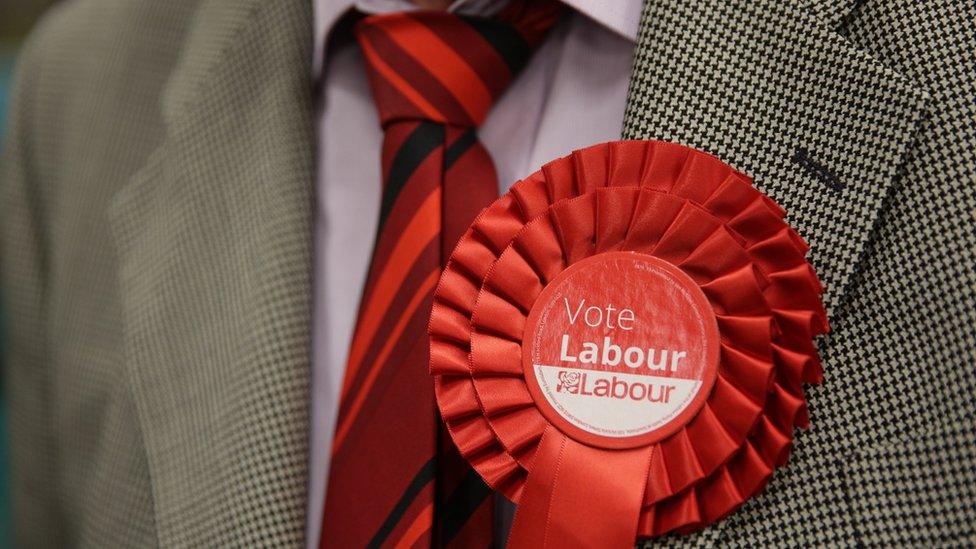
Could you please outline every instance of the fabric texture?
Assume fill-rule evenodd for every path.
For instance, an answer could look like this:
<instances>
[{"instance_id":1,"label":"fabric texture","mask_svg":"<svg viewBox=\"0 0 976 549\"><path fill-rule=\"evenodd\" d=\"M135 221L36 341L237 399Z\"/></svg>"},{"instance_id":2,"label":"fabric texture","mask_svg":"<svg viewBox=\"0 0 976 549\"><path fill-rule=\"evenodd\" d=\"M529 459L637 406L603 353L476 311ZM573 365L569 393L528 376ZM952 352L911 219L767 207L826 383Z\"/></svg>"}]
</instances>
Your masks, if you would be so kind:
<instances>
[{"instance_id":1,"label":"fabric texture","mask_svg":"<svg viewBox=\"0 0 976 549\"><path fill-rule=\"evenodd\" d=\"M976 184L974 101L976 94L975 30L976 5L958 2L717 2L704 5L648 0L637 51L625 137L670 139L709 151L754 177L756 184L786 208L792 222L812 246L810 258L825 285L832 332L820 342L826 381L810 390L811 430L798 435L789 466L778 472L763 494L723 522L696 536L667 540L678 545L971 545L976 523L976 449L972 444L976 413L976 264L973 251Z\"/></svg>"},{"instance_id":2,"label":"fabric texture","mask_svg":"<svg viewBox=\"0 0 976 549\"><path fill-rule=\"evenodd\" d=\"M35 32L19 63L0 178L0 269L7 322L15 526L21 546L300 546L305 543L313 154L311 94L311 11L307 1L221 0L110 3L99 0L77 0L59 5ZM646 0L624 136L673 140L714 154L755 178L757 185L791 212L790 219L812 246L811 259L824 282L834 332L821 342L826 382L809 392L813 430L799 434L790 464L747 507L701 533L648 544L684 546L927 544L961 546L976 544L974 405L976 346L973 213L976 208L974 97L976 90L976 7L971 2L723 1L700 3Z\"/></svg>"},{"instance_id":3,"label":"fabric texture","mask_svg":"<svg viewBox=\"0 0 976 549\"><path fill-rule=\"evenodd\" d=\"M310 65L311 11L306 2L147 2L114 4L97 1L61 3L35 32L18 66L9 140L0 175L3 289L10 316L7 376L11 386L12 467L16 540L23 547L296 546L303 542L306 498L312 154Z\"/></svg>"}]
</instances>

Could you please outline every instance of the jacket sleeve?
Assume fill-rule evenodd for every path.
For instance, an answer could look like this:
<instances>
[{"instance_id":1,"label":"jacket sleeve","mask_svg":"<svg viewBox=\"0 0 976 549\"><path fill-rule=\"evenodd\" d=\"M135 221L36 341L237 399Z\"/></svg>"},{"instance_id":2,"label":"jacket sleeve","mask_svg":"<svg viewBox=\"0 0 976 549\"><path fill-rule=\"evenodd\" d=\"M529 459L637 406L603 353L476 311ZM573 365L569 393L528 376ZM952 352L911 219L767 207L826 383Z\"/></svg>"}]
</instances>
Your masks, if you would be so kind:
<instances>
[{"instance_id":1,"label":"jacket sleeve","mask_svg":"<svg viewBox=\"0 0 976 549\"><path fill-rule=\"evenodd\" d=\"M57 500L58 487L57 449L54 444L52 402L50 387L49 333L47 329L45 288L48 274L43 181L37 176L38 156L32 117L37 108L34 92L42 58L39 32L35 32L22 51L15 74L0 158L0 301L4 318L2 339L4 388L8 398L9 417L10 483L14 531L17 547L49 547L62 546Z\"/></svg>"}]
</instances>

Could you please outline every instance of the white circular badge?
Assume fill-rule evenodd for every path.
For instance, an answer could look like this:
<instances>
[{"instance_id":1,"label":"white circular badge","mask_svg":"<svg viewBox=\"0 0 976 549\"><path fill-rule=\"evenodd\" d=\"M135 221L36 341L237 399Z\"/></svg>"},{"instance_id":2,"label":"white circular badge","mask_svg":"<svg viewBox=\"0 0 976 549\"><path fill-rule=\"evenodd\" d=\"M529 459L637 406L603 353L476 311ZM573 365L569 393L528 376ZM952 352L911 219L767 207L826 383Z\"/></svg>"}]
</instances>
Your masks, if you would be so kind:
<instances>
[{"instance_id":1,"label":"white circular badge","mask_svg":"<svg viewBox=\"0 0 976 549\"><path fill-rule=\"evenodd\" d=\"M610 252L589 257L570 266L556 277L543 291L529 315L523 347L523 364L529 389L542 413L569 436L591 445L613 448L629 448L653 443L675 432L693 418L705 402L716 377L719 354L719 336L714 312L698 285L677 267L659 258L634 252Z\"/></svg>"}]
</instances>

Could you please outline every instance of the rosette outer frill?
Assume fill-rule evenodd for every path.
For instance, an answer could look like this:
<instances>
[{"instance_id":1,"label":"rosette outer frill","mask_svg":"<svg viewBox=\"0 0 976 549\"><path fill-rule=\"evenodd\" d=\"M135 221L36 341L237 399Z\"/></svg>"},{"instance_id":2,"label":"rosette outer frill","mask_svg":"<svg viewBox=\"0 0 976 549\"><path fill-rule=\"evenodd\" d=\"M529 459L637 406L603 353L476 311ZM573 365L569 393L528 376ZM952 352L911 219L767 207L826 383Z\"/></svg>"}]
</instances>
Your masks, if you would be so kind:
<instances>
[{"instance_id":1,"label":"rosette outer frill","mask_svg":"<svg viewBox=\"0 0 976 549\"><path fill-rule=\"evenodd\" d=\"M642 466L608 472L609 492L638 502L632 517L623 517L624 539L698 530L732 512L764 487L776 467L786 464L795 428L808 426L803 384L821 382L822 372L813 338L828 329L818 278L806 260L807 244L784 220L785 211L753 186L750 179L709 154L669 142L625 141L592 146L552 162L514 186L479 216L457 245L437 287L430 324L430 364L441 414L460 452L492 487L520 505L512 538L522 543L573 539L575 529L581 531L579 541L604 531L601 524L527 524L522 501L533 482L554 484L565 448L585 448L591 462L612 464L619 453L629 452ZM700 288L713 312L720 337L717 374L701 407L666 436L639 449L592 448L565 434L541 412L526 383L523 345L529 312L547 284L573 264L608 251L651 255L678 268ZM588 478L589 486L573 488L542 487L533 505L556 510L541 515L558 523L559 506L600 506L584 515L598 523L612 512L630 513L627 502L601 501L599 478ZM560 497L574 498L593 493L592 501L558 502ZM607 516L606 521L620 530L621 518Z\"/></svg>"}]
</instances>

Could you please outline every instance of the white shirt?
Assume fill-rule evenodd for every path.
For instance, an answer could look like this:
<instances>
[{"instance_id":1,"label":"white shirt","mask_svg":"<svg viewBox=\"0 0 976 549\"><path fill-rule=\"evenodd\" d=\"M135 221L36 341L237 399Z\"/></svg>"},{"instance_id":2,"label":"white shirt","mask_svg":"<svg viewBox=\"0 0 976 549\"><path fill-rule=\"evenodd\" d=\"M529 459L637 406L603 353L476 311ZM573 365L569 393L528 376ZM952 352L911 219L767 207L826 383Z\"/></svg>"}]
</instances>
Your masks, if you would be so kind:
<instances>
[{"instance_id":1,"label":"white shirt","mask_svg":"<svg viewBox=\"0 0 976 549\"><path fill-rule=\"evenodd\" d=\"M368 14L415 9L408 0L315 0L315 36L313 68L317 79L323 79L319 88L314 290L310 470L307 532L308 548L318 544L333 437L347 355L375 237L381 197L380 153L383 135L369 89L359 48L350 36L336 36L325 44L337 22L352 8ZM641 5L640 0L564 0L573 10L552 31L511 86L491 110L478 135L496 163L500 193L547 162L582 147L620 138ZM456 0L449 10L470 15L488 15L498 10L506 0Z\"/></svg>"}]
</instances>

